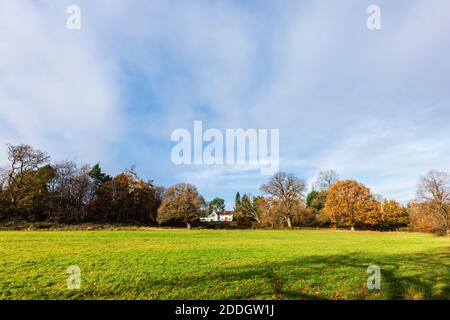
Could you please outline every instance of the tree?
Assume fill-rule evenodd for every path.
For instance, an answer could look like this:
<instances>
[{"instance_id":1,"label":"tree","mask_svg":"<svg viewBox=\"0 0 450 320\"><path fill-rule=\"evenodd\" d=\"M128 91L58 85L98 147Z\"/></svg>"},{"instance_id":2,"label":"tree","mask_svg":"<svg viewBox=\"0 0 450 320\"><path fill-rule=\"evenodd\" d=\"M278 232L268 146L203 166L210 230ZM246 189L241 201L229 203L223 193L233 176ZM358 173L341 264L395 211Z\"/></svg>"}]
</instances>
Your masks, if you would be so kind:
<instances>
[{"instance_id":1,"label":"tree","mask_svg":"<svg viewBox=\"0 0 450 320\"><path fill-rule=\"evenodd\" d=\"M16 200L15 208L21 217L29 221L42 221L46 219L49 211L49 199L48 184L54 175L54 169L49 165L30 171L25 171L16 179L22 181L22 186Z\"/></svg>"},{"instance_id":2,"label":"tree","mask_svg":"<svg viewBox=\"0 0 450 320\"><path fill-rule=\"evenodd\" d=\"M450 175L447 173L433 170L424 176L421 177L418 185L417 196L419 200L428 204L429 212L430 215L434 216L435 220L438 224L438 228L445 232L450 237Z\"/></svg>"},{"instance_id":3,"label":"tree","mask_svg":"<svg viewBox=\"0 0 450 320\"><path fill-rule=\"evenodd\" d=\"M23 218L30 221L49 221L67 223L75 223L91 221L99 222L156 223L157 210L160 204L163 190L149 181L139 178L133 168L117 175L114 179L102 172L99 163L92 168L87 165L78 166L72 161L62 161L48 166L49 158L47 154L26 145L13 146L8 145L8 158L11 164L4 170L0 170L0 218Z\"/></svg>"},{"instance_id":4,"label":"tree","mask_svg":"<svg viewBox=\"0 0 450 320\"><path fill-rule=\"evenodd\" d=\"M367 226L372 227L376 225L380 222L381 216L379 210L379 204L374 198L369 189L363 185L353 180L348 180L344 181L340 181L335 183L329 188L327 198L324 209L325 212L331 216L331 223L348 227L350 227L353 231L356 226Z\"/></svg>"},{"instance_id":5,"label":"tree","mask_svg":"<svg viewBox=\"0 0 450 320\"><path fill-rule=\"evenodd\" d=\"M138 223L150 224L156 222L157 211L161 201L161 188L153 185L153 182L147 182L138 176L134 169L132 168L120 173L111 180L102 184L96 195L93 205L93 219L105 222Z\"/></svg>"},{"instance_id":6,"label":"tree","mask_svg":"<svg viewBox=\"0 0 450 320\"><path fill-rule=\"evenodd\" d=\"M241 197L239 192L237 192L235 198L235 205L234 209L235 213L239 214L241 207L240 209L241 203Z\"/></svg>"},{"instance_id":7,"label":"tree","mask_svg":"<svg viewBox=\"0 0 450 320\"><path fill-rule=\"evenodd\" d=\"M224 212L225 210L225 203L224 199L219 198L215 198L209 202L209 212L212 213L213 211L219 213Z\"/></svg>"},{"instance_id":8,"label":"tree","mask_svg":"<svg viewBox=\"0 0 450 320\"><path fill-rule=\"evenodd\" d=\"M315 184L316 187L320 190L328 190L330 186L339 180L339 176L337 172L334 170L324 170L319 172L317 180Z\"/></svg>"},{"instance_id":9,"label":"tree","mask_svg":"<svg viewBox=\"0 0 450 320\"><path fill-rule=\"evenodd\" d=\"M410 223L410 229L413 231L423 232L440 233L444 232L440 226L440 222L437 215L429 214L433 211L432 205L428 202L422 202L414 203L414 202L409 204L407 209Z\"/></svg>"},{"instance_id":10,"label":"tree","mask_svg":"<svg viewBox=\"0 0 450 320\"><path fill-rule=\"evenodd\" d=\"M259 197L258 201L256 203L257 210L259 218L259 224L267 226L273 228L277 226L282 226L284 223L283 218L279 214L275 205L274 206L275 202L270 200L263 197Z\"/></svg>"},{"instance_id":11,"label":"tree","mask_svg":"<svg viewBox=\"0 0 450 320\"><path fill-rule=\"evenodd\" d=\"M112 178L110 175L103 173L99 163L96 163L92 168L89 173L89 175L92 179L93 180L94 190L96 194L100 188L102 184L112 180Z\"/></svg>"},{"instance_id":12,"label":"tree","mask_svg":"<svg viewBox=\"0 0 450 320\"><path fill-rule=\"evenodd\" d=\"M93 200L94 190L94 184L89 174L92 168L88 165L83 165L79 168L76 163L72 161L65 160L58 162L53 165L54 173L54 177L49 183L49 188L52 194L51 215L51 220L67 223L83 222L89 219L89 206Z\"/></svg>"},{"instance_id":13,"label":"tree","mask_svg":"<svg viewBox=\"0 0 450 320\"><path fill-rule=\"evenodd\" d=\"M306 202L307 207L313 209L317 211L321 211L325 205L327 195L327 191L326 190L318 191L313 190L307 195Z\"/></svg>"},{"instance_id":14,"label":"tree","mask_svg":"<svg viewBox=\"0 0 450 320\"><path fill-rule=\"evenodd\" d=\"M72 210L71 203L71 185L78 170L76 164L72 161L62 161L54 164L53 167L55 173L53 179L49 183L49 188L53 196L52 199L52 206L53 210L52 219L60 220L59 216L63 214L66 210Z\"/></svg>"},{"instance_id":15,"label":"tree","mask_svg":"<svg viewBox=\"0 0 450 320\"><path fill-rule=\"evenodd\" d=\"M244 194L241 201L240 202L240 206L239 215L242 217L248 218L255 221L258 223L262 222L261 221L261 213L259 210L258 205L258 201L259 201L261 197L254 197L251 195Z\"/></svg>"},{"instance_id":16,"label":"tree","mask_svg":"<svg viewBox=\"0 0 450 320\"><path fill-rule=\"evenodd\" d=\"M329 225L330 220L329 215L324 212L323 209L324 208L327 196L327 190L316 191L314 190L307 195L306 202L307 209L303 210L303 214L300 216L301 224L306 225L316 225L325 226Z\"/></svg>"},{"instance_id":17,"label":"tree","mask_svg":"<svg viewBox=\"0 0 450 320\"><path fill-rule=\"evenodd\" d=\"M292 218L295 214L295 210L299 203L304 201L304 194L306 187L306 182L302 179L300 179L291 174L289 174L280 171L273 175L267 184L263 184L260 189L264 194L268 195L270 199L276 206L279 213L285 220L289 228L292 228Z\"/></svg>"},{"instance_id":18,"label":"tree","mask_svg":"<svg viewBox=\"0 0 450 320\"><path fill-rule=\"evenodd\" d=\"M172 220L179 220L186 224L187 228L191 230L191 223L203 216L205 212L205 201L199 194L196 187L192 185L184 183L179 183L167 189L164 193L161 205L158 211L158 222L161 223Z\"/></svg>"},{"instance_id":19,"label":"tree","mask_svg":"<svg viewBox=\"0 0 450 320\"><path fill-rule=\"evenodd\" d=\"M35 149L28 145L22 144L17 146L8 145L8 159L10 163L6 181L7 187L11 200L11 205L15 208L24 190L26 173L29 172L35 171L40 167L48 163L50 158L46 153Z\"/></svg>"},{"instance_id":20,"label":"tree","mask_svg":"<svg viewBox=\"0 0 450 320\"><path fill-rule=\"evenodd\" d=\"M409 221L407 212L406 208L402 207L397 201L393 200L385 200L381 202L381 221L380 225L381 229L388 230L394 230L398 228L407 226Z\"/></svg>"}]
</instances>

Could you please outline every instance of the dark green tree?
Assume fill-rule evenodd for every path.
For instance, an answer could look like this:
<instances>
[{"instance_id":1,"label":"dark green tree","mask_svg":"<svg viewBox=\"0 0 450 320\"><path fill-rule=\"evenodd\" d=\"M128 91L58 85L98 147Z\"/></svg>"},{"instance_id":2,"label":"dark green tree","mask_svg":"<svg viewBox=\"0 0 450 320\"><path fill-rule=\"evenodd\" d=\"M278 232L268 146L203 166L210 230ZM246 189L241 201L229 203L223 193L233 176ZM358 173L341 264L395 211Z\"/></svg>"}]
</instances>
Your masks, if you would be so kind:
<instances>
[{"instance_id":1,"label":"dark green tree","mask_svg":"<svg viewBox=\"0 0 450 320\"><path fill-rule=\"evenodd\" d=\"M93 179L94 189L95 193L97 193L101 186L103 184L112 180L111 176L103 172L99 163L98 163L94 165L89 173L89 176Z\"/></svg>"},{"instance_id":2,"label":"dark green tree","mask_svg":"<svg viewBox=\"0 0 450 320\"><path fill-rule=\"evenodd\" d=\"M239 192L236 193L235 202L235 207L234 209L236 213L239 213L241 209L241 197Z\"/></svg>"},{"instance_id":3,"label":"dark green tree","mask_svg":"<svg viewBox=\"0 0 450 320\"><path fill-rule=\"evenodd\" d=\"M225 211L225 203L224 199L220 198L214 198L209 204L209 211L210 213L214 211L217 212L221 212Z\"/></svg>"},{"instance_id":4,"label":"dark green tree","mask_svg":"<svg viewBox=\"0 0 450 320\"><path fill-rule=\"evenodd\" d=\"M324 191L317 191L313 190L307 195L306 202L308 208L314 209L318 211L322 210L325 205L327 195L327 191L323 190Z\"/></svg>"}]
</instances>

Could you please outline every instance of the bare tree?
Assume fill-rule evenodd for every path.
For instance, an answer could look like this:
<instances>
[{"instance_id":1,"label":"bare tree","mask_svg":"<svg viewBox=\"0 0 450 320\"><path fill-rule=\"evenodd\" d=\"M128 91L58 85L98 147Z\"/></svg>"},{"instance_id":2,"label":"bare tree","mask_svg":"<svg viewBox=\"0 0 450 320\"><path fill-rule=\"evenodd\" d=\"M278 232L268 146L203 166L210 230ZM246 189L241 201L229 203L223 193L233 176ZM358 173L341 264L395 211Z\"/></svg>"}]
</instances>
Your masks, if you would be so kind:
<instances>
[{"instance_id":1,"label":"bare tree","mask_svg":"<svg viewBox=\"0 0 450 320\"><path fill-rule=\"evenodd\" d=\"M85 218L86 212L86 205L93 199L94 187L92 180L89 175L91 167L87 165L83 165L79 168L76 163L72 161L65 160L56 163L52 166L54 171L54 176L48 185L49 191L54 195L53 212L53 217L59 220L69 222L80 221Z\"/></svg>"},{"instance_id":2,"label":"bare tree","mask_svg":"<svg viewBox=\"0 0 450 320\"><path fill-rule=\"evenodd\" d=\"M7 175L6 183L11 200L11 206L16 206L18 195L23 186L24 173L36 170L42 166L49 162L50 158L47 153L34 149L28 145L21 144L17 146L8 145L8 159L10 162L10 166Z\"/></svg>"},{"instance_id":3,"label":"bare tree","mask_svg":"<svg viewBox=\"0 0 450 320\"><path fill-rule=\"evenodd\" d=\"M328 190L330 186L339 180L339 176L337 172L334 170L324 170L319 172L317 180L314 186L318 188L320 190Z\"/></svg>"},{"instance_id":4,"label":"bare tree","mask_svg":"<svg viewBox=\"0 0 450 320\"><path fill-rule=\"evenodd\" d=\"M70 186L73 179L77 172L77 165L73 161L63 160L65 161L56 162L53 166L55 173L54 177L49 184L49 188L52 193L58 194L58 198L59 206L62 207L65 199L70 197Z\"/></svg>"},{"instance_id":5,"label":"bare tree","mask_svg":"<svg viewBox=\"0 0 450 320\"><path fill-rule=\"evenodd\" d=\"M93 199L94 191L94 187L91 179L89 175L91 170L91 166L87 164L83 164L78 171L73 186L74 184L73 194L77 204L78 208L87 205Z\"/></svg>"},{"instance_id":6,"label":"bare tree","mask_svg":"<svg viewBox=\"0 0 450 320\"><path fill-rule=\"evenodd\" d=\"M306 184L305 180L297 178L293 174L289 174L280 171L273 176L267 184L263 184L260 189L264 194L269 195L270 198L277 203L280 213L284 218L289 228L292 228L292 218L295 214L295 209L298 205L299 202L304 202L304 195L306 188Z\"/></svg>"},{"instance_id":7,"label":"bare tree","mask_svg":"<svg viewBox=\"0 0 450 320\"><path fill-rule=\"evenodd\" d=\"M447 235L450 236L450 176L447 172L436 171L434 170L421 177L419 182L417 194L418 199L431 205L430 213L436 216L440 222L441 228L445 230Z\"/></svg>"}]
</instances>

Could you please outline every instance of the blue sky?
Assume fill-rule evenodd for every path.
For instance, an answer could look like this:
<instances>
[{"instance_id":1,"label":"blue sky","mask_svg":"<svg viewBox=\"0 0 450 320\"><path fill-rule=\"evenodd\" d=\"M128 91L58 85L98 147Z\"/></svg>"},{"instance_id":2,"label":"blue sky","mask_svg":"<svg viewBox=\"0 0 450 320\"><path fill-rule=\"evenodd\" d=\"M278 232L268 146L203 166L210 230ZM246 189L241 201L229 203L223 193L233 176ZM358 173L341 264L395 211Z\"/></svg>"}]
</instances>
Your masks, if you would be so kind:
<instances>
[{"instance_id":1,"label":"blue sky","mask_svg":"<svg viewBox=\"0 0 450 320\"><path fill-rule=\"evenodd\" d=\"M202 120L205 128L253 128L280 129L280 168L312 182L321 169L336 169L342 178L354 178L364 183L376 193L405 202L413 198L418 177L431 169L450 171L450 18L450 2L445 0L419 1L159 1L92 0L88 1L26 1L4 0L0 15L0 160L5 163L5 143L27 143L49 152L55 160L68 159L91 163L100 162L107 171L116 173L135 164L140 175L166 186L182 181L194 183L208 200L217 195L225 198L230 209L236 191L258 194L258 188L267 178L257 170L227 166L174 166L169 155L174 143L170 141L170 133L177 128L192 129L194 120ZM66 7L75 3L81 7L81 30L71 31L66 28ZM366 28L366 7L376 3L381 9L381 31L371 31Z\"/></svg>"}]
</instances>

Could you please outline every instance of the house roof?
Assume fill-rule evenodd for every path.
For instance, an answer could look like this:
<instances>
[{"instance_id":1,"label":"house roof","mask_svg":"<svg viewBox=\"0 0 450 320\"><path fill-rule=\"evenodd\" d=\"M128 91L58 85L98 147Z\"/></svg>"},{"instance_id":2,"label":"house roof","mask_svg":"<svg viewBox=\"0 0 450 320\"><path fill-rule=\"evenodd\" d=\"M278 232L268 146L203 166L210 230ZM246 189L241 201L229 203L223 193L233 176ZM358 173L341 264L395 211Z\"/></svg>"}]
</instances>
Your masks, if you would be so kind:
<instances>
[{"instance_id":1,"label":"house roof","mask_svg":"<svg viewBox=\"0 0 450 320\"><path fill-rule=\"evenodd\" d=\"M234 215L234 211L225 211L223 212L216 213L219 215Z\"/></svg>"}]
</instances>

